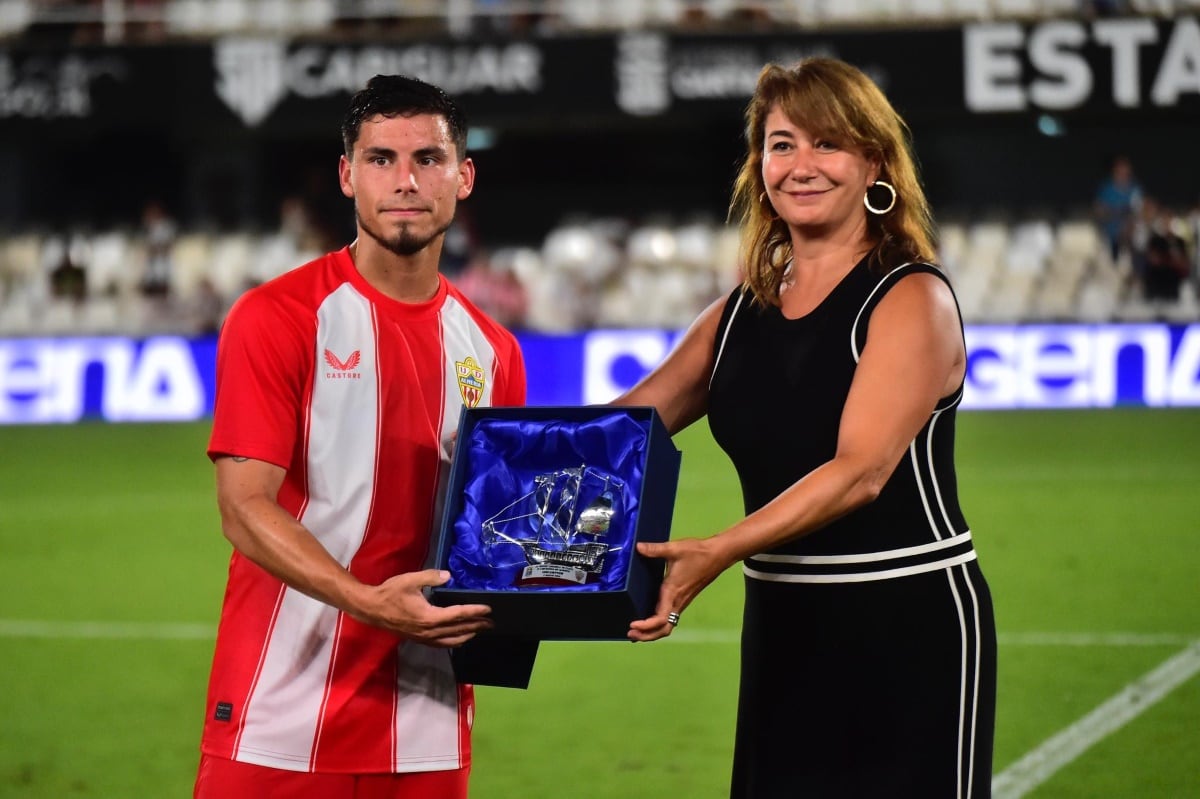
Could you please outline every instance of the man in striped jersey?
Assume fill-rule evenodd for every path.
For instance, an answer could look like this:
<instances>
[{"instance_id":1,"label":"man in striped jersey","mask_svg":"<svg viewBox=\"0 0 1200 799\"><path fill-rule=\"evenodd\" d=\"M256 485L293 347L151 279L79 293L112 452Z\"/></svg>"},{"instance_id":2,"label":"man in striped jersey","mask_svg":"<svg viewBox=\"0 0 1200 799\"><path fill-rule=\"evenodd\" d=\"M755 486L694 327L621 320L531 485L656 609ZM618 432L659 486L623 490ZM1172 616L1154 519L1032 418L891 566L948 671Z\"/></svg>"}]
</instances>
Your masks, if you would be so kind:
<instances>
[{"instance_id":1,"label":"man in striped jersey","mask_svg":"<svg viewBox=\"0 0 1200 799\"><path fill-rule=\"evenodd\" d=\"M217 398L209 455L213 459L223 531L234 547L210 681L195 797L229 799L279 797L465 797L470 760L473 689L455 682L447 652L490 625L486 605L434 607L422 589L446 582L448 573L427 569L453 433L463 406L521 405L526 397L524 364L515 337L472 305L438 272L443 240L457 207L472 192L476 169L465 153L466 122L457 105L439 89L408 77L376 76L353 99L342 128L345 151L338 168L341 190L355 204L356 241L246 293L233 307L221 332L217 369Z\"/></svg>"}]
</instances>

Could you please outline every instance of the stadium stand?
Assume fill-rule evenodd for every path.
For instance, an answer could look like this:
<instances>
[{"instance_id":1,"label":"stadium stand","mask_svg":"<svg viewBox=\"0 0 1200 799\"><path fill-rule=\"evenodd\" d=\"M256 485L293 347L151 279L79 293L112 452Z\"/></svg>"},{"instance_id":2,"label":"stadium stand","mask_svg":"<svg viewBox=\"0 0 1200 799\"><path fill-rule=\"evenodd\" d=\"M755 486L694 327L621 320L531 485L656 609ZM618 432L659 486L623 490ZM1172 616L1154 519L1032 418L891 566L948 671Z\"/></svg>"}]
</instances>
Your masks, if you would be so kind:
<instances>
[{"instance_id":1,"label":"stadium stand","mask_svg":"<svg viewBox=\"0 0 1200 799\"><path fill-rule=\"evenodd\" d=\"M334 31L352 34L371 26L401 24L410 34L419 29L462 36L486 28L500 32L519 30L538 33L700 26L765 25L807 28L831 26L883 27L899 24L949 24L982 19L1035 19L1077 14L1099 16L1131 13L1168 16L1200 9L1200 0L877 0L613 0L604 3L587 0L408 0L400 3L389 0L0 0L0 37L38 32L79 41L99 39L110 43L132 40L208 37L229 33L324 34Z\"/></svg>"},{"instance_id":2,"label":"stadium stand","mask_svg":"<svg viewBox=\"0 0 1200 799\"><path fill-rule=\"evenodd\" d=\"M69 245L61 236L28 232L0 237L0 335L87 333L143 334L183 328L195 323L194 306L215 290L224 308L244 290L314 256L275 234L186 232L173 242L171 291L163 301L142 296L137 290L146 247L135 232L105 231L90 236L76 235ZM683 327L699 310L737 283L736 229L719 223L690 221L676 225L662 221L631 227L619 221L594 219L557 227L538 245L499 248L489 256L498 268L511 270L529 291L528 328L560 333L590 327ZM972 323L1091 321L1196 321L1200 316L1192 278L1176 303L1148 303L1140 298L1130 264L1113 263L1090 217L1048 220L949 222L940 227L940 258L955 284L965 319ZM86 269L88 292L83 302L73 303L52 298L49 286L50 267L68 245Z\"/></svg>"},{"instance_id":3,"label":"stadium stand","mask_svg":"<svg viewBox=\"0 0 1200 799\"><path fill-rule=\"evenodd\" d=\"M205 40L231 33L335 37L390 30L412 38L426 31L451 35L520 32L545 35L630 29L727 30L733 25L779 29L880 28L901 24L953 25L976 20L1011 20L1124 14L1172 16L1200 9L1200 0L1131 0L1124 2L985 0L615 0L606 4L577 0L475 0L380 2L373 0L73 0L0 0L0 40L119 43L133 41ZM89 220L63 230L14 228L0 220L0 336L209 330L240 292L316 256L320 237L291 231L217 230L196 224L180 229L170 245L169 287L164 297L147 296L142 289L150 243L135 222L93 230ZM738 281L736 230L712 218L673 218L669 207L635 220L603 216L563 220L540 239L505 245L487 254L496 268L510 272L524 285L529 297L528 328L564 332L592 326L680 327ZM1143 320L1194 321L1200 318L1196 292L1200 210L1179 211L1176 222L1192 249L1193 269L1177 302L1146 302L1139 294L1136 263L1112 261L1088 210L1012 214L939 208L939 255L955 284L968 323ZM54 295L51 272L67 256L85 272L86 294L80 301Z\"/></svg>"}]
</instances>

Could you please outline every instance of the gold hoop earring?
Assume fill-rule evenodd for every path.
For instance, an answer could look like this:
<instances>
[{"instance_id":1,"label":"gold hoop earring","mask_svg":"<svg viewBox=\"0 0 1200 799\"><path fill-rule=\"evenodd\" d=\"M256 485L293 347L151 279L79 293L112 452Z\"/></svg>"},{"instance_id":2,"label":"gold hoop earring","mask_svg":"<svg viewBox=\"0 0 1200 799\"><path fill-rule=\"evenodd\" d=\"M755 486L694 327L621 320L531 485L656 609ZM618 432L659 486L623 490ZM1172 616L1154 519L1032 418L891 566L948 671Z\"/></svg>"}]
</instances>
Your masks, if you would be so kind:
<instances>
[{"instance_id":1,"label":"gold hoop earring","mask_svg":"<svg viewBox=\"0 0 1200 799\"><path fill-rule=\"evenodd\" d=\"M864 194L864 204L868 211L877 215L882 215L887 213L893 209L897 200L897 193L895 189L891 184L881 180L876 180L867 190ZM877 208L872 205L869 196L870 189L878 186L885 188L890 194L890 199L886 207L882 208Z\"/></svg>"}]
</instances>

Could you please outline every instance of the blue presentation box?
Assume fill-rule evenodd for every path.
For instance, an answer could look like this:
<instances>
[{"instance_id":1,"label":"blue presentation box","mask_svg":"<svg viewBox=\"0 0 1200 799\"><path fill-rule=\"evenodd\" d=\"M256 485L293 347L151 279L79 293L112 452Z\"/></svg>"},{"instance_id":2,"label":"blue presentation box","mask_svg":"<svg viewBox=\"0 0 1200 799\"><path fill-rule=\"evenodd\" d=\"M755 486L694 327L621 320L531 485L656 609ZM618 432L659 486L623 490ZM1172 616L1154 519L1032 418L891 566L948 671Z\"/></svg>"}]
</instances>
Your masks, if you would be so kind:
<instances>
[{"instance_id":1,"label":"blue presentation box","mask_svg":"<svg viewBox=\"0 0 1200 799\"><path fill-rule=\"evenodd\" d=\"M524 641L530 669L537 640L624 640L631 621L653 614L665 564L636 554L635 541L662 542L669 536L682 457L653 407L549 407L471 408L462 413L445 501L442 526L436 541L438 567L451 571L451 582L431 589L431 602L442 606L479 603L491 606L494 628L475 639L482 650L489 640L506 639L509 647ZM584 464L621 481L613 530L624 524L602 579L586 584L514 584L511 574L521 574L521 567L493 569L491 559L484 571L463 567L463 549L478 555L484 534L479 521L515 502L533 484L530 476ZM489 683L485 660L464 682ZM577 483L576 500L587 501ZM487 482L493 473L500 473L503 480ZM508 679L494 684L514 684Z\"/></svg>"}]
</instances>

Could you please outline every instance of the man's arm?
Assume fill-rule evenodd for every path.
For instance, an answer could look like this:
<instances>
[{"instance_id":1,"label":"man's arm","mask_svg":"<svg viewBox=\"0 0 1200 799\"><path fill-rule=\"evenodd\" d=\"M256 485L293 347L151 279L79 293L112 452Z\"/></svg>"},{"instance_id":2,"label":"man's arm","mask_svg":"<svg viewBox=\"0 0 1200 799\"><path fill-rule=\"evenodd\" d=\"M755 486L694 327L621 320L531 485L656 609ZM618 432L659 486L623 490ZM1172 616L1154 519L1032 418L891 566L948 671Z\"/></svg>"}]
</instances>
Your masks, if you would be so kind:
<instances>
[{"instance_id":1,"label":"man's arm","mask_svg":"<svg viewBox=\"0 0 1200 799\"><path fill-rule=\"evenodd\" d=\"M458 646L491 626L486 605L460 605L444 608L431 605L422 592L423 587L445 584L450 574L433 569L397 575L378 585L365 585L332 557L315 536L279 505L276 499L286 470L264 461L224 455L215 460L218 504L225 536L240 553L294 589L341 610L362 621L428 645L446 647Z\"/></svg>"}]
</instances>

